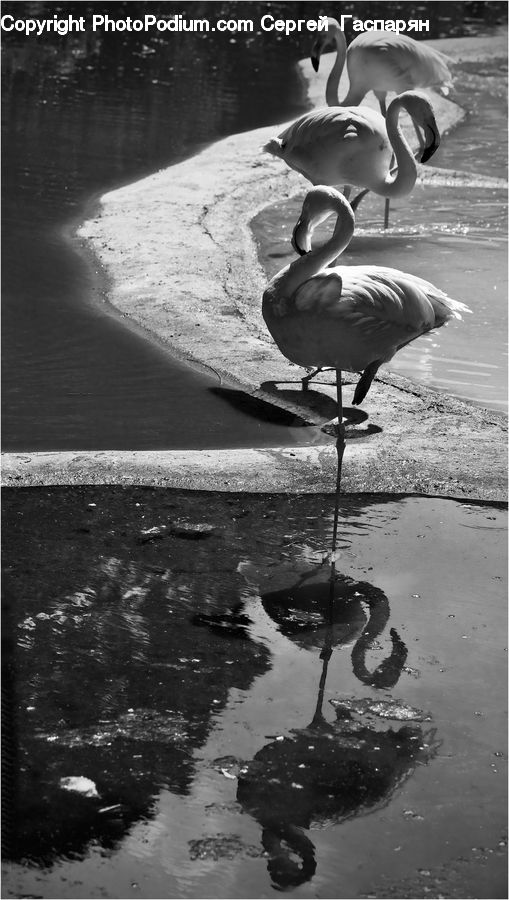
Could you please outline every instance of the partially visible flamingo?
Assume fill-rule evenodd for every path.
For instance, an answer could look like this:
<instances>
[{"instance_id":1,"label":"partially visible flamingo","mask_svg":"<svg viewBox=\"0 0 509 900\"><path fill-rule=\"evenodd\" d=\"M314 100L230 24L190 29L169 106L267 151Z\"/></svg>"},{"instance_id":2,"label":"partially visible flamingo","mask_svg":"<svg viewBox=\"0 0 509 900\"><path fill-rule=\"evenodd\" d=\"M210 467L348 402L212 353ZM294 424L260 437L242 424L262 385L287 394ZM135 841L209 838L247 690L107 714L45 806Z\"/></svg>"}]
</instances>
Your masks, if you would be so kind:
<instances>
[{"instance_id":1,"label":"partially visible flamingo","mask_svg":"<svg viewBox=\"0 0 509 900\"><path fill-rule=\"evenodd\" d=\"M355 184L388 198L406 195L413 189L417 176L417 166L411 149L402 131L399 121L400 111L404 109L423 130L425 140L420 162L427 162L439 146L440 136L432 107L427 97L419 91L408 91L394 98L388 107L386 119L379 113L367 107L341 107L323 108L306 113L277 137L269 141L263 149L284 160L289 166L302 174L315 185ZM391 172L391 158L393 151L396 157L397 173Z\"/></svg>"},{"instance_id":2,"label":"partially visible flamingo","mask_svg":"<svg viewBox=\"0 0 509 900\"><path fill-rule=\"evenodd\" d=\"M416 88L430 87L437 88L446 95L452 87L452 79L447 64L448 60L446 56L406 35L387 31L367 31L358 35L347 48L345 36L337 20L328 16L328 30L320 33L313 45L311 55L312 67L318 72L321 54L330 48L336 49L336 59L327 81L326 90L326 103L330 106L351 106L360 104L367 92L373 89L385 117L386 92L393 91L397 94ZM350 85L348 93L341 102L338 97L338 86L346 59Z\"/></svg>"},{"instance_id":3,"label":"partially visible flamingo","mask_svg":"<svg viewBox=\"0 0 509 900\"><path fill-rule=\"evenodd\" d=\"M262 313L269 331L282 353L292 362L305 367L333 367L336 371L338 427L337 434L338 469L332 555L334 561L342 459L345 445L342 404L341 370L363 372L354 391L353 404L360 404L365 397L380 366L390 360L397 351L420 336L447 323L452 318L461 319L461 313L470 311L466 305L452 299L424 279L389 267L371 266L329 266L348 246L354 231L354 214L346 198L336 190L322 185L310 190L304 200L301 214L293 231L292 246L302 256L289 264L271 279L263 295ZM322 247L312 249L311 240L314 228L333 214L337 215L333 234Z\"/></svg>"},{"instance_id":4,"label":"partially visible flamingo","mask_svg":"<svg viewBox=\"0 0 509 900\"><path fill-rule=\"evenodd\" d=\"M417 88L432 87L447 96L452 87L452 77L447 65L448 59L444 54L417 41L407 35L386 31L367 31L357 36L347 48L345 36L338 21L327 16L328 30L320 33L312 47L311 60L314 70L318 72L321 54L329 49L336 50L336 59L327 79L326 90L326 102L328 106L352 106L360 104L366 94L372 89L379 102L382 115L386 117L386 96L391 90L397 94ZM343 100L339 101L338 88L345 61L349 79L349 90ZM421 151L423 147L422 137L416 124L412 119ZM386 199L385 224L388 224L390 199Z\"/></svg>"}]
</instances>

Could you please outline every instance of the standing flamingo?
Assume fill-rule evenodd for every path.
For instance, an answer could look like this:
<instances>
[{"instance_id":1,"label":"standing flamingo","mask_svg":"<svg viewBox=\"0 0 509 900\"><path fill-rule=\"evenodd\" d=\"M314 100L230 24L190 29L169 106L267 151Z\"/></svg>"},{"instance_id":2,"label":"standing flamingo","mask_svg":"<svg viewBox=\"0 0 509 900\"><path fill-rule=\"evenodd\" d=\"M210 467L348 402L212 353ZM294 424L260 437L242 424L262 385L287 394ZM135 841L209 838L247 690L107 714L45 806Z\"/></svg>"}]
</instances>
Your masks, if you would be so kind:
<instances>
[{"instance_id":1,"label":"standing flamingo","mask_svg":"<svg viewBox=\"0 0 509 900\"><path fill-rule=\"evenodd\" d=\"M436 87L446 95L452 87L452 80L447 64L447 56L418 42L406 35L385 31L367 31L357 36L347 48L344 34L337 20L328 16L328 30L320 33L312 48L311 57L313 68L318 71L321 54L330 47L336 48L336 59L327 81L326 90L326 103L330 106L352 106L360 104L367 92L373 89L385 117L386 92L393 91L397 94L419 87ZM338 100L338 86L346 59L350 87L343 101Z\"/></svg>"},{"instance_id":2,"label":"standing flamingo","mask_svg":"<svg viewBox=\"0 0 509 900\"><path fill-rule=\"evenodd\" d=\"M388 198L406 195L413 189L417 176L417 166L411 149L402 131L399 121L400 111L404 109L423 130L425 142L420 162L427 162L439 146L440 137L432 106L425 95L417 91L408 91L393 99L388 108L386 119L379 113L367 107L341 107L323 108L304 114L276 138L269 141L263 149L284 160L289 166L302 174L315 185L356 184ZM397 164L397 173L391 172L391 156L394 151ZM353 202L356 206L360 198Z\"/></svg>"},{"instance_id":3,"label":"standing flamingo","mask_svg":"<svg viewBox=\"0 0 509 900\"><path fill-rule=\"evenodd\" d=\"M336 371L338 427L337 442L338 466L332 556L334 566L342 459L345 445L342 406L341 370L363 372L354 392L353 403L360 404L365 397L380 365L390 360L399 349L434 328L440 327L452 318L461 318L461 313L470 311L467 306L454 300L425 280L392 268L368 265L327 267L346 249L354 233L354 214L346 198L335 189L321 185L310 190L304 200L301 214L293 231L292 246L301 255L272 278L263 294L262 314L269 331L282 353L292 362L305 367L333 367ZM312 249L311 239L314 228L333 214L337 215L333 234L322 247Z\"/></svg>"},{"instance_id":4,"label":"standing flamingo","mask_svg":"<svg viewBox=\"0 0 509 900\"><path fill-rule=\"evenodd\" d=\"M336 19L327 16L328 30L320 33L312 48L311 59L314 70L318 72L321 54L330 48L336 49L336 59L327 79L326 90L326 102L328 106L351 106L360 104L366 94L372 89L379 102L382 115L386 116L386 92L393 91L397 94L416 88L432 87L447 95L452 87L452 77L447 65L448 59L441 53L418 42L406 35L385 31L368 31L358 35L347 48L344 33ZM338 96L339 81L346 61L350 90L341 102ZM384 225L388 225L390 199L386 199ZM416 124L412 119L421 151L423 147L422 137Z\"/></svg>"}]
</instances>

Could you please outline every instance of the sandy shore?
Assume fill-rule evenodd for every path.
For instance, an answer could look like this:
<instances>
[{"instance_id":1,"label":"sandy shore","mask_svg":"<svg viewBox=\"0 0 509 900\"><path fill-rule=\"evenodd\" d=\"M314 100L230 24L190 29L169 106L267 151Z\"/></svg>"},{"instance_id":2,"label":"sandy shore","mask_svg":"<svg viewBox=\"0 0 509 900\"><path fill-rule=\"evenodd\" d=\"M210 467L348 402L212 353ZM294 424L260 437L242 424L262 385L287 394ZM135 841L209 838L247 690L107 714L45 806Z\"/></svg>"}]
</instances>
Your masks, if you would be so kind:
<instances>
[{"instance_id":1,"label":"sandy shore","mask_svg":"<svg viewBox=\"0 0 509 900\"><path fill-rule=\"evenodd\" d=\"M265 382L299 377L301 370L284 360L268 334L260 314L264 280L249 222L265 206L303 191L307 183L277 160L259 151L263 143L285 126L267 127L223 139L190 159L102 197L98 213L79 228L77 238L92 247L110 285L108 299L122 315L138 323L178 357L210 369L251 393L296 411L311 422L320 423L321 418L260 387ZM461 402L384 372L363 404L376 433L353 429L344 460L344 491L385 491L430 493L451 496L502 500L505 496L505 417ZM76 483L150 483L223 490L330 490L335 461L334 446L278 450L111 453L6 454L2 474L7 484ZM454 60L506 57L504 38L431 41ZM300 64L313 106L321 102L332 55L326 55L317 79L307 61ZM441 132L445 133L460 121L464 112L449 100L436 96L434 103ZM465 179L463 173L421 170L421 180L436 183ZM345 404L350 402L350 387L345 390Z\"/></svg>"}]
</instances>

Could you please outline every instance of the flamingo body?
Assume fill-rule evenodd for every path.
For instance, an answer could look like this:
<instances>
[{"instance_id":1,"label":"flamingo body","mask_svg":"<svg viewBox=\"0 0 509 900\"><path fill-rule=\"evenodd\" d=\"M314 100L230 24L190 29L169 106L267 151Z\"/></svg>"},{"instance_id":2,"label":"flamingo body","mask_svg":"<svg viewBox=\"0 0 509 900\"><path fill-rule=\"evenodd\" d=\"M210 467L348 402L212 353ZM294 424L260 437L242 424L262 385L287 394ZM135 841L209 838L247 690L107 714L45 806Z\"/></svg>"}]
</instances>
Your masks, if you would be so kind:
<instances>
[{"instance_id":1,"label":"flamingo body","mask_svg":"<svg viewBox=\"0 0 509 900\"><path fill-rule=\"evenodd\" d=\"M369 266L339 266L319 272L299 287L290 298L276 296L275 303L268 289L265 295L263 313L267 326L282 353L294 363L307 367L331 367L353 372L361 372L373 362L387 363L401 347L434 328L440 327L457 314L454 302L430 283L416 276L389 267Z\"/></svg>"},{"instance_id":2,"label":"flamingo body","mask_svg":"<svg viewBox=\"0 0 509 900\"><path fill-rule=\"evenodd\" d=\"M282 353L292 362L305 367L332 367L338 370L364 372L354 395L354 403L360 403L366 394L379 366L392 358L399 349L424 334L469 310L424 279L389 267L371 266L343 266L327 267L347 246L353 234L354 220L350 205L338 191L323 185L311 190L305 198L302 213L294 231L293 245L303 255L273 277L263 295L262 312L269 331ZM334 212L338 218L332 238L321 248L311 250L311 234L316 224L323 221Z\"/></svg>"},{"instance_id":3,"label":"flamingo body","mask_svg":"<svg viewBox=\"0 0 509 900\"><path fill-rule=\"evenodd\" d=\"M388 138L385 121L381 114L367 107L329 107L318 109L304 115L284 131L278 138L266 145L266 150L283 159L289 167L299 172L313 184L334 185L344 182L376 189L385 180L390 164L392 149Z\"/></svg>"},{"instance_id":4,"label":"flamingo body","mask_svg":"<svg viewBox=\"0 0 509 900\"><path fill-rule=\"evenodd\" d=\"M425 87L437 88L447 94L452 87L451 77L447 64L447 59L443 54L416 41L407 35L384 31L368 31L358 35L350 45L347 52L347 67L350 83L350 91L357 95L363 90L362 98L370 90L400 93L410 89ZM356 102L350 98L348 104Z\"/></svg>"},{"instance_id":5,"label":"flamingo body","mask_svg":"<svg viewBox=\"0 0 509 900\"><path fill-rule=\"evenodd\" d=\"M408 91L394 99L389 106L386 117L366 107L325 107L305 114L265 145L264 150L280 158L314 184L335 185L342 183L359 185L385 197L397 197L410 193L417 179L417 168L413 154L399 123L400 110L406 110L424 130L426 138L422 161L426 162L439 146L440 138L432 107L427 98L418 91ZM395 175L391 170L391 156L394 151L398 168Z\"/></svg>"}]
</instances>

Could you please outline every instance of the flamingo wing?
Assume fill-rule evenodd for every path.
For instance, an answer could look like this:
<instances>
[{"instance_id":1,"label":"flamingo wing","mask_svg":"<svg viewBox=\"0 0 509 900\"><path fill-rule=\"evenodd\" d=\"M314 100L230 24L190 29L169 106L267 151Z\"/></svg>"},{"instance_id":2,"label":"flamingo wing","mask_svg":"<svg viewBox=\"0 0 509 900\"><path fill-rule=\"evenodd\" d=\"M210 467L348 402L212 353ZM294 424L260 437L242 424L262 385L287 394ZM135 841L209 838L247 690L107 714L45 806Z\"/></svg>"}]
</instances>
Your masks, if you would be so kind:
<instances>
[{"instance_id":1,"label":"flamingo wing","mask_svg":"<svg viewBox=\"0 0 509 900\"><path fill-rule=\"evenodd\" d=\"M309 334L312 329L320 333L320 356L315 352L312 361L355 371L361 371L374 361L379 364L388 360L403 346L423 334L444 324L452 317L461 318L461 313L468 310L463 304L455 301L423 279L388 267L370 266L338 267L321 272L305 282L295 291L288 308L289 317L303 318L309 324L303 326L303 334Z\"/></svg>"},{"instance_id":2,"label":"flamingo wing","mask_svg":"<svg viewBox=\"0 0 509 900\"><path fill-rule=\"evenodd\" d=\"M319 273L298 287L293 299L296 310L331 316L354 322L370 330L377 327L398 326L410 332L426 330L437 324L433 306L428 297L430 285L422 280L390 268L374 266L357 266L353 267L339 267Z\"/></svg>"},{"instance_id":3,"label":"flamingo wing","mask_svg":"<svg viewBox=\"0 0 509 900\"><path fill-rule=\"evenodd\" d=\"M399 93L410 88L439 86L445 94L452 88L452 78L447 64L449 60L444 54L414 40L406 35L383 31L374 31L361 34L351 44L349 50L348 68L365 80L367 76L366 67L377 71L377 82L370 80L372 87L376 84L378 90L391 90Z\"/></svg>"},{"instance_id":4,"label":"flamingo wing","mask_svg":"<svg viewBox=\"0 0 509 900\"><path fill-rule=\"evenodd\" d=\"M353 302L361 302L366 311L378 318L403 326L410 331L422 333L434 327L440 327L452 318L461 318L461 313L470 312L466 305L451 298L428 281L417 276L388 267L376 266L355 266L342 269L350 277L343 277L343 294L346 301L350 296Z\"/></svg>"}]
</instances>

